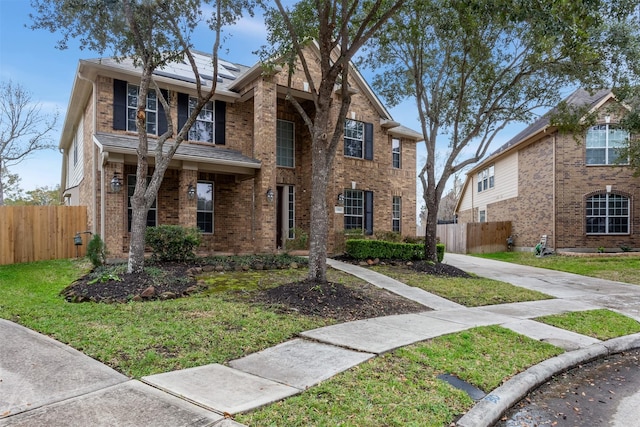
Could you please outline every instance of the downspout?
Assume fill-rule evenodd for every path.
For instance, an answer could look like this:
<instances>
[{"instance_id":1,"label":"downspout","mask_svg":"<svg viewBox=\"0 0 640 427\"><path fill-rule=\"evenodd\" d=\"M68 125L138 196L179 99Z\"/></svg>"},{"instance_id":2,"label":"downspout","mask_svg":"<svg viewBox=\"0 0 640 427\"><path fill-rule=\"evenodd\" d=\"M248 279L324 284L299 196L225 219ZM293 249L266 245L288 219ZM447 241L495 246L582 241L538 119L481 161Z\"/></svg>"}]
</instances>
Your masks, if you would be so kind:
<instances>
[{"instance_id":1,"label":"downspout","mask_svg":"<svg viewBox=\"0 0 640 427\"><path fill-rule=\"evenodd\" d=\"M77 75L79 79L89 82L92 86L92 101L93 105L91 145L94 152L91 158L92 187L93 199L93 233L96 234L97 213L95 208L97 203L97 184L96 180L97 166L96 160L97 150L93 141L93 135L96 131L97 115L97 106L96 85L95 81L85 77L79 71ZM104 191L100 191L101 202L100 217L100 236L105 237L105 229L104 220L105 216L104 195ZM104 172L102 167L101 170L101 183L104 182Z\"/></svg>"}]
</instances>

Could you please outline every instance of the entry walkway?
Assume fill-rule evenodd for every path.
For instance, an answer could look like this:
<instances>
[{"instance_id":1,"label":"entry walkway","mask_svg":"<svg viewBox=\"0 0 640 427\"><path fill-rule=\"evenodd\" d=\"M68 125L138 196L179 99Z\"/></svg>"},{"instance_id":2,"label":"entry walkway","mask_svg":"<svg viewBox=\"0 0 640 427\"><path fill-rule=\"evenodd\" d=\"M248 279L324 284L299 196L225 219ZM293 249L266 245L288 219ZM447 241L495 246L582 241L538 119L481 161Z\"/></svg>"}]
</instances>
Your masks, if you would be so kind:
<instances>
[{"instance_id":1,"label":"entry walkway","mask_svg":"<svg viewBox=\"0 0 640 427\"><path fill-rule=\"evenodd\" d=\"M558 299L471 308L464 307L361 267L330 260L330 265L429 307L432 311L355 321L303 332L298 338L230 362L226 365L215 364L144 377L141 381L131 380L66 346L7 321L0 321L0 334L3 338L0 351L0 426L64 425L88 425L225 426L240 425L225 416L247 411L299 393L335 375L382 353L417 342L477 326L498 324L538 340L543 340L570 350L591 348L598 340L535 322L530 319L543 315L608 307L638 318L640 307L640 287L459 255L447 254L445 261L466 271L548 293Z\"/></svg>"}]
</instances>

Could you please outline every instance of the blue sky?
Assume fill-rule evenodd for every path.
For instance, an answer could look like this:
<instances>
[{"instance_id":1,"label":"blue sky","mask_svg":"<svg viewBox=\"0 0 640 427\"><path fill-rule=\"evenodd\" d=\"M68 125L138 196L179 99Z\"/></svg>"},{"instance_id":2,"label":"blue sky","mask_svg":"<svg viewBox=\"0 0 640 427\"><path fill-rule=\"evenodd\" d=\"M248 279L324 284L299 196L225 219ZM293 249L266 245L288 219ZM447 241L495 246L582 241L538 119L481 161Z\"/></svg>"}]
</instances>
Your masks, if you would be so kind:
<instances>
[{"instance_id":1,"label":"blue sky","mask_svg":"<svg viewBox=\"0 0 640 427\"><path fill-rule=\"evenodd\" d=\"M62 51L55 48L58 35L42 30L31 30L25 26L32 24L29 15L31 9L29 0L0 0L0 78L4 81L10 79L20 84L32 93L33 101L40 103L44 113L60 112L60 117L57 131L53 135L56 148L59 141L59 130L62 126L77 66L78 60L99 57L98 53L80 49L76 41L70 41L68 49ZM228 37L220 54L221 58L246 65L254 65L259 58L252 53L266 43L266 31L260 16L244 18L235 26L226 30ZM52 187L60 182L62 157L57 149L36 153L20 164L13 167L9 170L20 175L22 188L27 191L42 185ZM403 124L415 130L420 129L414 105L410 100L390 110L392 116ZM203 51L210 51L212 44L212 36L204 29L196 34L195 47ZM498 147L510 137L511 132L504 132L495 142L489 151ZM424 162L424 146L421 142L418 152L417 166L418 172ZM366 70L361 70L367 80L372 81L372 74ZM421 191L418 189L418 205L421 205ZM517 128L523 128L522 123Z\"/></svg>"}]
</instances>

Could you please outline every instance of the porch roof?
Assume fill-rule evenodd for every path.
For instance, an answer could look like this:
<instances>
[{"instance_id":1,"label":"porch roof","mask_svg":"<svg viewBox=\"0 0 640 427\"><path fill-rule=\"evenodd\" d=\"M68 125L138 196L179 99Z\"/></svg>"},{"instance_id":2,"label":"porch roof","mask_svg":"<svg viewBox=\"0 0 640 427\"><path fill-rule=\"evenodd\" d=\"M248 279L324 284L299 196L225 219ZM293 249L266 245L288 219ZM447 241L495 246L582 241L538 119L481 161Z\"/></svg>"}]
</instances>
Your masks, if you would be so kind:
<instances>
[{"instance_id":1,"label":"porch roof","mask_svg":"<svg viewBox=\"0 0 640 427\"><path fill-rule=\"evenodd\" d=\"M218 173L243 176L247 178L253 177L261 167L261 162L245 155L238 151L219 147L209 144L182 143L178 148L173 158L171 167L193 169L204 172ZM128 163L136 163L138 141L137 137L116 134L96 133L93 140L100 149L104 161L118 161ZM148 151L152 165L157 144L155 139L149 138L149 144ZM168 152L170 144L168 142L163 148L163 152Z\"/></svg>"}]
</instances>

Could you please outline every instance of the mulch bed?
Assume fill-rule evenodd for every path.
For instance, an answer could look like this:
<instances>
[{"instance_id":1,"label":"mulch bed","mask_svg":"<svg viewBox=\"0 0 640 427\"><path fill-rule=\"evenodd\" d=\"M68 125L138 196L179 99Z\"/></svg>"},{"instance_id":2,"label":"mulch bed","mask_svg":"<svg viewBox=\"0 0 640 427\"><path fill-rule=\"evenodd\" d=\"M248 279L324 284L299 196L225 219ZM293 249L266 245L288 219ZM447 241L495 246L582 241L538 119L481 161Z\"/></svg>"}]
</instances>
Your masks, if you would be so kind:
<instances>
[{"instance_id":1,"label":"mulch bed","mask_svg":"<svg viewBox=\"0 0 640 427\"><path fill-rule=\"evenodd\" d=\"M429 308L410 300L371 285L356 287L329 282L327 283L306 280L289 283L265 290L250 293L248 297L249 302L269 305L278 310L335 319L341 321L347 321L430 310ZM61 294L68 302L88 302L121 303L132 301L144 301L185 297L205 289L207 285L199 285L195 276L203 273L203 267L188 264L167 263L152 265L156 271L154 277L146 272L138 274L123 273L111 276L91 273L79 279L63 290ZM414 262L369 260L369 264L387 264L405 267L429 274L452 277L470 277L467 273L447 264L433 264L425 262ZM162 280L158 280L158 270L161 270ZM360 263L354 260L341 259L342 261Z\"/></svg>"}]
</instances>

